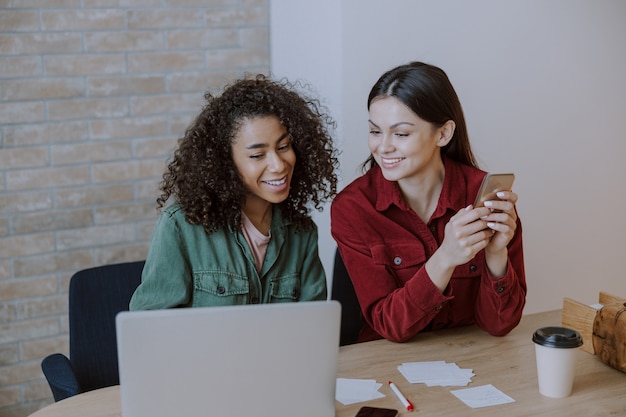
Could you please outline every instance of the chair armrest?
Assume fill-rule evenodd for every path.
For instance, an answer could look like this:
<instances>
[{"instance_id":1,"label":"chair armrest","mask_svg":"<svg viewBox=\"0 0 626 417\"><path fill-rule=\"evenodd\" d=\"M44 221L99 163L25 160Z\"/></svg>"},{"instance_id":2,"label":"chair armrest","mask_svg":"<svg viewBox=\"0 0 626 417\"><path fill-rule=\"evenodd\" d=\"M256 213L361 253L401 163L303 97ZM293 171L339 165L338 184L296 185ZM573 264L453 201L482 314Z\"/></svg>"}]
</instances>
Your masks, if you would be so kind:
<instances>
[{"instance_id":1,"label":"chair armrest","mask_svg":"<svg viewBox=\"0 0 626 417\"><path fill-rule=\"evenodd\" d=\"M82 392L69 359L64 354L56 353L45 357L40 365L50 387L55 401L59 401L66 398L76 395Z\"/></svg>"}]
</instances>

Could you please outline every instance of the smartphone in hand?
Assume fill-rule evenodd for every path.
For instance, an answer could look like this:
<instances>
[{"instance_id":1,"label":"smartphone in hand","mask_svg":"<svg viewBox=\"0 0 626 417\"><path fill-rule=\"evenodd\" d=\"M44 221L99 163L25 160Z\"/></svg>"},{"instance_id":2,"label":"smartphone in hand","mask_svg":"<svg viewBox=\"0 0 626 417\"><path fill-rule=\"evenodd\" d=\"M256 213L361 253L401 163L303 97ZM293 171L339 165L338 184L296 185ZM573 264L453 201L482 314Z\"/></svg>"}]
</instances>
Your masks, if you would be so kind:
<instances>
[{"instance_id":1,"label":"smartphone in hand","mask_svg":"<svg viewBox=\"0 0 626 417\"><path fill-rule=\"evenodd\" d=\"M500 191L510 191L514 182L515 177L513 173L501 173L497 174L488 174L484 177L480 188L474 203L474 207L483 207L485 201L493 200L497 199L496 193Z\"/></svg>"}]
</instances>

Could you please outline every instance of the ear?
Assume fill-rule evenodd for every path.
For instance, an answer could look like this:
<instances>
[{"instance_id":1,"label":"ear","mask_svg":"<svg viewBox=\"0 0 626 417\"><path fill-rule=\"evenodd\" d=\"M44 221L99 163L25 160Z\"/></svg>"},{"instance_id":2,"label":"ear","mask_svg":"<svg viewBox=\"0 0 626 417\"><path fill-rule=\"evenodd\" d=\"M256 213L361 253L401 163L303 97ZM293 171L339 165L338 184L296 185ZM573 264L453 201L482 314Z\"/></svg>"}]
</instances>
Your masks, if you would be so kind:
<instances>
[{"instance_id":1,"label":"ear","mask_svg":"<svg viewBox=\"0 0 626 417\"><path fill-rule=\"evenodd\" d=\"M456 126L455 122L453 120L449 120L443 124L438 130L439 137L437 143L438 147L444 147L449 143L453 136Z\"/></svg>"}]
</instances>

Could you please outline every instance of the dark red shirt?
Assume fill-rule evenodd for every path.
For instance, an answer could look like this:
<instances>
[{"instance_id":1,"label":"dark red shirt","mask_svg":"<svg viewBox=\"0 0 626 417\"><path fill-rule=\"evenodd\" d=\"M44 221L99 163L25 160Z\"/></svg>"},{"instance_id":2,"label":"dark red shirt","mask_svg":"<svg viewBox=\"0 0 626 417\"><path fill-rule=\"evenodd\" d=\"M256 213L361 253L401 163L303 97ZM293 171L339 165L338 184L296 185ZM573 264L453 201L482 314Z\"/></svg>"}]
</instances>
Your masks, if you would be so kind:
<instances>
[{"instance_id":1,"label":"dark red shirt","mask_svg":"<svg viewBox=\"0 0 626 417\"><path fill-rule=\"evenodd\" d=\"M479 252L473 260L456 268L447 287L443 293L431 282L425 267L426 262L443 242L445 225L456 212L473 203L485 172L444 158L445 170L444 182L437 206L428 224L424 223L403 200L397 183L388 181L383 177L380 168L375 167L353 182L337 195L331 206L331 230L354 286L360 304L365 325L359 337L359 342L383 337L392 341L404 342L422 330L433 330L475 324L494 336L506 335L519 323L525 303L526 289L523 255L521 222L518 217L516 232L508 247L508 265L506 274L498 278L493 277L487 268L484 251Z\"/></svg>"}]
</instances>

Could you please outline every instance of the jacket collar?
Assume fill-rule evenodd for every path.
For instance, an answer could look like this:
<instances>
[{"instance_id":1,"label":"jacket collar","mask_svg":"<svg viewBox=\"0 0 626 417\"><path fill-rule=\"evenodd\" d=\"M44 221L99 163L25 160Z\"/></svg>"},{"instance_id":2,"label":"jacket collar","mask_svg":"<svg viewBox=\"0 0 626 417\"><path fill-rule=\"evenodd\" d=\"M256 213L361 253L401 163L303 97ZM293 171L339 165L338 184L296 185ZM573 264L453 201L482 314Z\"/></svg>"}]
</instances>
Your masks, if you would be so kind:
<instances>
[{"instance_id":1,"label":"jacket collar","mask_svg":"<svg viewBox=\"0 0 626 417\"><path fill-rule=\"evenodd\" d=\"M466 206L467 198L467 182L463 174L459 163L443 156L445 171L443 187L433 217L437 217L444 214L448 209L457 211ZM402 197L400 189L396 181L387 181L382 174L380 167L377 166L370 169L371 173L374 177L374 183L377 190L376 205L375 203L376 210L381 212L387 210L391 205L395 205L403 210L410 210L409 206L405 202Z\"/></svg>"}]
</instances>

